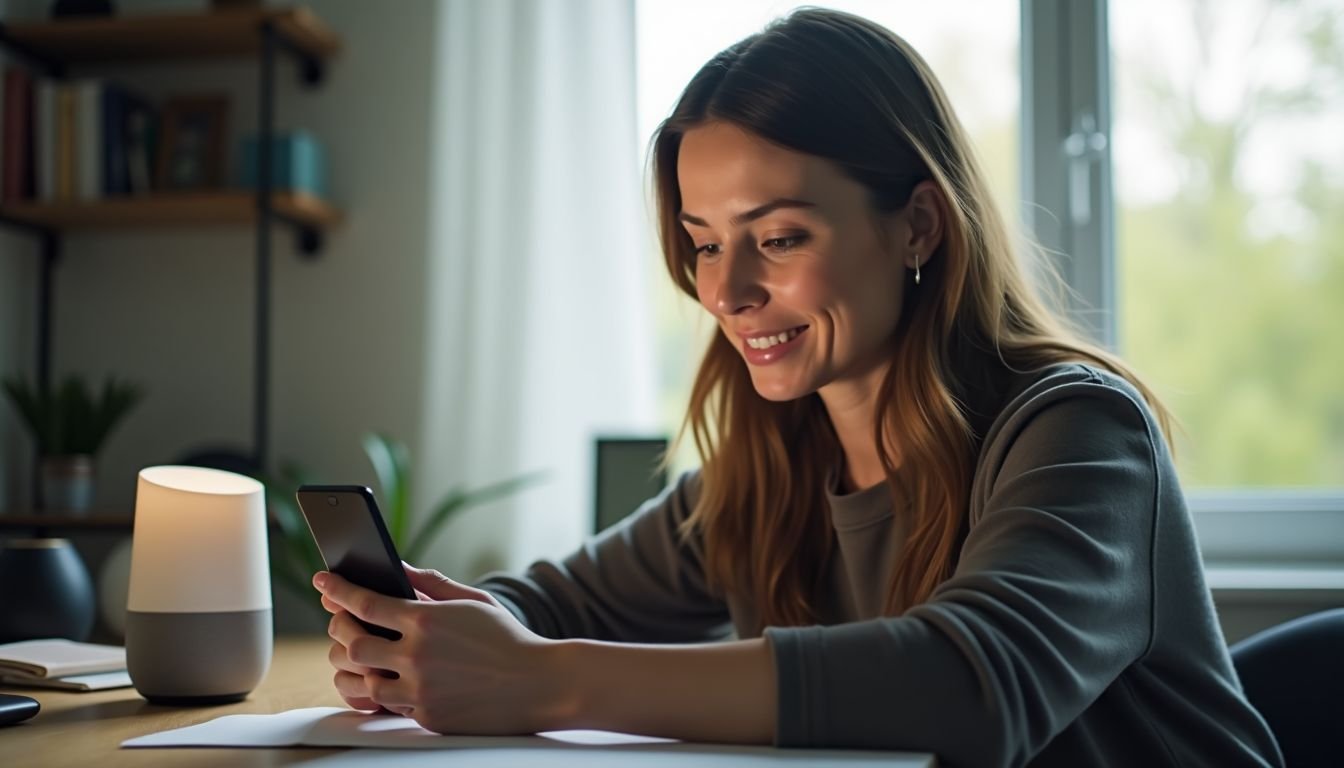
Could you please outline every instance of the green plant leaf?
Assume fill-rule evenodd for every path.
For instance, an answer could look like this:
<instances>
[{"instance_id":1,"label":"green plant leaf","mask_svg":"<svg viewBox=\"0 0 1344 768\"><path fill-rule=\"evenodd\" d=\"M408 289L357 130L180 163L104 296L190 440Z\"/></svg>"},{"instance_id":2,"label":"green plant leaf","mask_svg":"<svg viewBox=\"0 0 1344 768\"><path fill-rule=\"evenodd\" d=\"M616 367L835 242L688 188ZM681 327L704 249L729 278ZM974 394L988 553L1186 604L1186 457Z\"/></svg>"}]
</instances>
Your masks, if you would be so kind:
<instances>
[{"instance_id":1,"label":"green plant leaf","mask_svg":"<svg viewBox=\"0 0 1344 768\"><path fill-rule=\"evenodd\" d=\"M87 415L88 431L82 435L83 447L88 454L96 454L117 425L143 398L143 389L134 384L109 378L105 380L100 398L95 402L89 402L90 411Z\"/></svg>"},{"instance_id":2,"label":"green plant leaf","mask_svg":"<svg viewBox=\"0 0 1344 768\"><path fill-rule=\"evenodd\" d=\"M4 382L5 391L28 429L40 454L49 455L56 438L52 421L53 409L51 405L49 393L38 392L36 387L29 387L25 380L15 377L7 377Z\"/></svg>"},{"instance_id":3,"label":"green plant leaf","mask_svg":"<svg viewBox=\"0 0 1344 768\"><path fill-rule=\"evenodd\" d=\"M383 498L383 507L389 533L399 551L406 546L409 526L410 500L410 474L408 450L404 443L379 433L369 433L364 436L362 441L364 450L378 478Z\"/></svg>"},{"instance_id":4,"label":"green plant leaf","mask_svg":"<svg viewBox=\"0 0 1344 768\"><path fill-rule=\"evenodd\" d=\"M95 455L110 432L134 407L143 397L143 390L136 385L110 377L103 382L100 394L96 395L83 376L73 375L66 377L55 390L41 391L16 378L8 378L4 383L5 391L29 428L41 455Z\"/></svg>"},{"instance_id":5,"label":"green plant leaf","mask_svg":"<svg viewBox=\"0 0 1344 768\"><path fill-rule=\"evenodd\" d=\"M80 437L78 431L82 425L87 424L88 414L91 409L85 396L86 386L82 378L76 375L71 375L64 380L58 391L56 403L57 407L58 439L55 448L57 455L71 455L80 453Z\"/></svg>"},{"instance_id":6,"label":"green plant leaf","mask_svg":"<svg viewBox=\"0 0 1344 768\"><path fill-rule=\"evenodd\" d=\"M403 552L406 560L413 563L419 561L447 522L458 513L466 510L504 497L544 479L546 472L533 472L469 491L453 489L437 504L427 519L417 530L409 546L399 550Z\"/></svg>"},{"instance_id":7,"label":"green plant leaf","mask_svg":"<svg viewBox=\"0 0 1344 768\"><path fill-rule=\"evenodd\" d=\"M263 483L271 513L278 526L279 548L273 561L283 562L282 570L273 570L301 596L311 597L312 590L310 581L312 574L324 569L325 565L294 497L295 490L306 481L308 474L301 466L293 462L283 462L279 471L275 476L260 475L256 478Z\"/></svg>"},{"instance_id":8,"label":"green plant leaf","mask_svg":"<svg viewBox=\"0 0 1344 768\"><path fill-rule=\"evenodd\" d=\"M364 436L362 443L376 474L382 490L384 515L398 551L408 560L419 559L449 519L460 511L500 498L541 479L545 473L532 473L470 491L452 490L435 507L424 524L412 533L410 490L411 465L406 445L383 434L370 433ZM305 483L308 474L295 462L282 462L277 474L256 476L267 488L267 501L278 526L279 546L273 550L273 572L278 583L307 600L311 598L310 575L325 567L294 496L296 488Z\"/></svg>"}]
</instances>

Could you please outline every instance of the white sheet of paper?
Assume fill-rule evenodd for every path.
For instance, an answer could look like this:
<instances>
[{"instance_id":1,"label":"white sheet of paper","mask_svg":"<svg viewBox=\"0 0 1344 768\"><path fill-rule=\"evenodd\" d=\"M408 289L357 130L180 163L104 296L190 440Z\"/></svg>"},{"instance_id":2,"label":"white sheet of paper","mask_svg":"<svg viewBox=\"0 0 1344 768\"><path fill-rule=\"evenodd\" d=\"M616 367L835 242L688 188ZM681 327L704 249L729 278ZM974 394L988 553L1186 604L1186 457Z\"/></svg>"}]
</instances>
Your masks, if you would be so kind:
<instances>
[{"instance_id":1,"label":"white sheet of paper","mask_svg":"<svg viewBox=\"0 0 1344 768\"><path fill-rule=\"evenodd\" d=\"M727 764L873 766L888 768L933 768L933 757L924 754L880 752L793 750L686 743L651 737L600 731L557 731L531 736L445 736L423 729L411 719L389 715L372 715L338 707L315 707L267 715L229 715L196 725L142 736L122 742L122 747L275 747L294 746L370 748L380 750L454 750L454 767L544 765L555 768L571 765L628 764L634 752L642 764L714 766ZM383 763L374 756L395 759L396 764L417 764L423 760L406 751L376 752L363 749L319 761L322 765L341 766ZM425 754L424 758L442 760L442 755Z\"/></svg>"}]
</instances>

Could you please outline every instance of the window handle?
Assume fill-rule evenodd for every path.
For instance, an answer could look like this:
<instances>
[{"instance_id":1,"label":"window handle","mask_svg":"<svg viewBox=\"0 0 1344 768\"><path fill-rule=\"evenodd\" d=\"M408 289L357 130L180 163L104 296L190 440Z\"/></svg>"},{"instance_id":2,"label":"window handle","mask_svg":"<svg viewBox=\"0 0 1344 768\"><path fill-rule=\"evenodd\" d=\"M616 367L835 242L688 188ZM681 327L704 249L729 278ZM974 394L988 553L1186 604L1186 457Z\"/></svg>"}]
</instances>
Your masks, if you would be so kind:
<instances>
[{"instance_id":1,"label":"window handle","mask_svg":"<svg viewBox=\"0 0 1344 768\"><path fill-rule=\"evenodd\" d=\"M1100 160L1107 147L1107 136L1097 130L1095 115L1090 112L1083 112L1075 120L1073 132L1064 139L1063 146L1064 154L1069 160L1069 207L1071 223L1075 226L1088 225L1092 220L1091 198L1091 171L1094 162Z\"/></svg>"}]
</instances>

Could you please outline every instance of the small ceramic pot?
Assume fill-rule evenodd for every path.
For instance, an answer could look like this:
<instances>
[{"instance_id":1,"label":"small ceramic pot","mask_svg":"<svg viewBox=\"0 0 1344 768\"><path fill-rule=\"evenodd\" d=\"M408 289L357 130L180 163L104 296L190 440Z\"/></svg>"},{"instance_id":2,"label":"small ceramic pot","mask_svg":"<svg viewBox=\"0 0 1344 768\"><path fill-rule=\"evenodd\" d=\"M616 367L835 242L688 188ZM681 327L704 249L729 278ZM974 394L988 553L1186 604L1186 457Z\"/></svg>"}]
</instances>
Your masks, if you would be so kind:
<instances>
[{"instance_id":1,"label":"small ceramic pot","mask_svg":"<svg viewBox=\"0 0 1344 768\"><path fill-rule=\"evenodd\" d=\"M93 457L88 455L71 455L67 456L47 456L42 458L39 469L41 484L41 505L43 509L68 512L86 512L92 506L95 488L94 465Z\"/></svg>"}]
</instances>

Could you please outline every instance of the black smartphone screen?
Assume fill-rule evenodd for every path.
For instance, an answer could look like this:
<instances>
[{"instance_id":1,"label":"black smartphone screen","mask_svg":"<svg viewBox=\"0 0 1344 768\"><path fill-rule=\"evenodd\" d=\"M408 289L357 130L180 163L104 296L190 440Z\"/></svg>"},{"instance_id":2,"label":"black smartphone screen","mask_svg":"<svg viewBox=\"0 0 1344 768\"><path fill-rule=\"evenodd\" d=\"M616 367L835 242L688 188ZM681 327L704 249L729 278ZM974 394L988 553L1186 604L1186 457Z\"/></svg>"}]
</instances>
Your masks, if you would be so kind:
<instances>
[{"instance_id":1,"label":"black smartphone screen","mask_svg":"<svg viewBox=\"0 0 1344 768\"><path fill-rule=\"evenodd\" d=\"M336 485L303 485L297 491L296 498L328 570L341 576L352 583L392 597L414 600L418 597L409 582L371 491L364 486ZM400 632L359 621L369 632L390 639L400 639Z\"/></svg>"}]
</instances>

